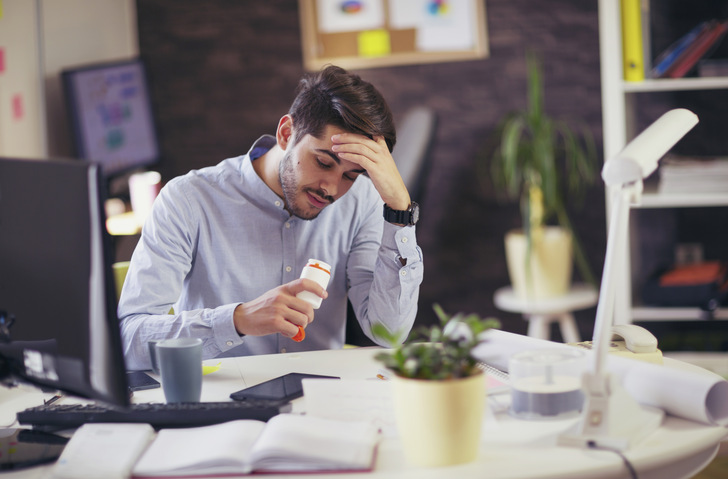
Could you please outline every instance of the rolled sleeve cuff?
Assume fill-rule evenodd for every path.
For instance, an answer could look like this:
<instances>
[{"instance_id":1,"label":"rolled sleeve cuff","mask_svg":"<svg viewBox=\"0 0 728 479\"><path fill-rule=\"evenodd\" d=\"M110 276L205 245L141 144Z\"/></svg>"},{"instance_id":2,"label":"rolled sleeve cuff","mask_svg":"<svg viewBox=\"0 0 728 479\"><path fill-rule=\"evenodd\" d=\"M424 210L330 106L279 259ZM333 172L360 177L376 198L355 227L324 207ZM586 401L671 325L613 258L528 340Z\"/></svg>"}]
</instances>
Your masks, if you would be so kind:
<instances>
[{"instance_id":1,"label":"rolled sleeve cuff","mask_svg":"<svg viewBox=\"0 0 728 479\"><path fill-rule=\"evenodd\" d=\"M212 313L210 320L214 338L218 348L223 352L243 344L244 340L244 336L239 335L235 328L233 319L235 309L241 303L233 303L215 308Z\"/></svg>"},{"instance_id":2,"label":"rolled sleeve cuff","mask_svg":"<svg viewBox=\"0 0 728 479\"><path fill-rule=\"evenodd\" d=\"M394 225L385 221L382 241L382 245L385 249L397 252L395 260L400 258L405 259L408 266L422 261L422 256L421 251L417 244L416 235L416 226L400 226Z\"/></svg>"}]
</instances>

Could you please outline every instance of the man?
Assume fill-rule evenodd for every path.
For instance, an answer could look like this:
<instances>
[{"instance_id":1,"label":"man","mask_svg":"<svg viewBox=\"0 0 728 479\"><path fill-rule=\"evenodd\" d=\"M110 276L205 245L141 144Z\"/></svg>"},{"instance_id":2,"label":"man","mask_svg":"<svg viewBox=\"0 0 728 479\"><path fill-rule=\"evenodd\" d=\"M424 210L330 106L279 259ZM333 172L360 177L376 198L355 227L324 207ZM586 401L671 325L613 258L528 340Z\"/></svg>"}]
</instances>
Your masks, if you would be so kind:
<instances>
[{"instance_id":1,"label":"man","mask_svg":"<svg viewBox=\"0 0 728 479\"><path fill-rule=\"evenodd\" d=\"M381 94L370 84L333 65L302 79L290 112L280 119L275 136L261 136L246 154L171 180L160 192L134 252L118 306L127 369L148 369L150 364L147 341L188 335L203 338L203 358L335 348L343 347L348 296L364 332L376 341L371 332L372 324L381 323L404 339L414 323L423 271L422 254L414 235L419 206L412 202L391 155L396 138L391 112ZM310 257L331 264L331 278L326 290L312 280L298 278ZM295 295L307 290L325 299L318 310ZM300 328L305 328L305 341L293 340Z\"/></svg>"}]
</instances>

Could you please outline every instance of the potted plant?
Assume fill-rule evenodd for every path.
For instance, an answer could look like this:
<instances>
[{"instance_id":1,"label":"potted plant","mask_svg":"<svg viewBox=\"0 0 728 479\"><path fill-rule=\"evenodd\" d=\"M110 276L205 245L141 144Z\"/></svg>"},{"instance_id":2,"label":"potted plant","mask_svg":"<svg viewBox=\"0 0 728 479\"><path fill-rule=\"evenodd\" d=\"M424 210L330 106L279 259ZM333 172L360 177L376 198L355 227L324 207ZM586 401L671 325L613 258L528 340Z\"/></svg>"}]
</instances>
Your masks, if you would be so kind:
<instances>
[{"instance_id":1,"label":"potted plant","mask_svg":"<svg viewBox=\"0 0 728 479\"><path fill-rule=\"evenodd\" d=\"M479 177L483 182L489 177L497 194L512 200L520 200L522 229L506 233L506 253L510 278L515 291L522 297L529 299L541 299L565 294L569 289L574 261L584 281L592 284L596 283L582 248L574 233L566 208L566 192L578 203L588 185L594 182L597 173L596 150L590 133L586 128L574 129L565 122L551 117L544 111L544 92L541 67L535 54L529 53L527 57L528 79L528 104L526 109L509 113L501 122L496 131L496 147L485 161L479 162ZM559 226L547 226L554 218ZM489 172L485 167L488 158L490 162Z\"/></svg>"},{"instance_id":2,"label":"potted plant","mask_svg":"<svg viewBox=\"0 0 728 479\"><path fill-rule=\"evenodd\" d=\"M408 341L390 350L377 354L376 359L393 372L393 389L398 429L407 458L415 465L432 467L449 465L473 461L477 456L485 403L485 375L472 354L473 349L484 341L483 334L487 329L500 327L499 321L492 318L482 319L476 314L465 315L460 313L450 317L439 305L435 304L434 309L441 324L415 330ZM391 344L397 344L397 335L389 332L380 324L373 328L373 333Z\"/></svg>"}]
</instances>

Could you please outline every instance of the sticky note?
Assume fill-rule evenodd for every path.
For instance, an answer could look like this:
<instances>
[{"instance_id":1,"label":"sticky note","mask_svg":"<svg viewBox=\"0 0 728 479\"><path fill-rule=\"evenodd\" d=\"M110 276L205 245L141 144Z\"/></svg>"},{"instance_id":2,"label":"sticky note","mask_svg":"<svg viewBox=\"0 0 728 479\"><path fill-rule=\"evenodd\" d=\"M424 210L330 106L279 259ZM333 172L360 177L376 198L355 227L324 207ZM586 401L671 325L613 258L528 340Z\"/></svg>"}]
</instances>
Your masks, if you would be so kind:
<instances>
[{"instance_id":1,"label":"sticky note","mask_svg":"<svg viewBox=\"0 0 728 479\"><path fill-rule=\"evenodd\" d=\"M4 73L5 69L5 52L4 48L0 47L0 74Z\"/></svg>"},{"instance_id":2,"label":"sticky note","mask_svg":"<svg viewBox=\"0 0 728 479\"><path fill-rule=\"evenodd\" d=\"M359 55L365 57L372 57L385 56L391 54L391 42L389 32L385 30L372 30L361 32L358 37L358 45Z\"/></svg>"},{"instance_id":3,"label":"sticky note","mask_svg":"<svg viewBox=\"0 0 728 479\"><path fill-rule=\"evenodd\" d=\"M219 370L221 366L221 362L216 363L218 364L212 365L203 365L203 375L205 375L213 373Z\"/></svg>"},{"instance_id":4,"label":"sticky note","mask_svg":"<svg viewBox=\"0 0 728 479\"><path fill-rule=\"evenodd\" d=\"M15 120L20 120L24 117L23 100L21 94L14 94L11 101L12 109L12 118Z\"/></svg>"}]
</instances>

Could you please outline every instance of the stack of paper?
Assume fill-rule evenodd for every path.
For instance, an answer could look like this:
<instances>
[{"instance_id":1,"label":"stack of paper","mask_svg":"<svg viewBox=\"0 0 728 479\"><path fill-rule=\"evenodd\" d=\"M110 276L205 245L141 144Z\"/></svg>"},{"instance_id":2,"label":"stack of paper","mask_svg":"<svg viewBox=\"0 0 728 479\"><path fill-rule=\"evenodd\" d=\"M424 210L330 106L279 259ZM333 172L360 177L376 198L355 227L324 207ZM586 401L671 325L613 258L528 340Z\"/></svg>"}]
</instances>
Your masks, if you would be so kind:
<instances>
[{"instance_id":1,"label":"stack of paper","mask_svg":"<svg viewBox=\"0 0 728 479\"><path fill-rule=\"evenodd\" d=\"M728 191L728 157L711 157L707 158L668 156L662 161L659 169L660 175L659 192L664 193L722 193Z\"/></svg>"}]
</instances>

